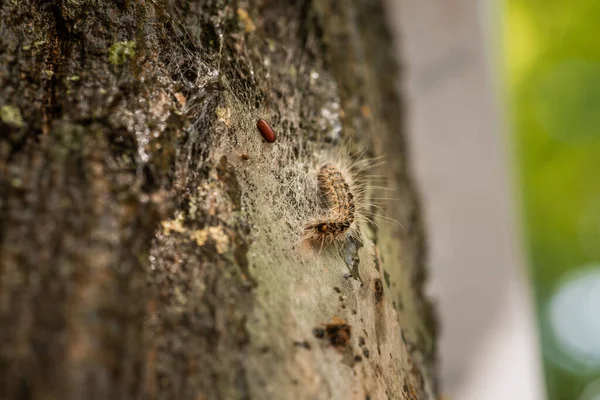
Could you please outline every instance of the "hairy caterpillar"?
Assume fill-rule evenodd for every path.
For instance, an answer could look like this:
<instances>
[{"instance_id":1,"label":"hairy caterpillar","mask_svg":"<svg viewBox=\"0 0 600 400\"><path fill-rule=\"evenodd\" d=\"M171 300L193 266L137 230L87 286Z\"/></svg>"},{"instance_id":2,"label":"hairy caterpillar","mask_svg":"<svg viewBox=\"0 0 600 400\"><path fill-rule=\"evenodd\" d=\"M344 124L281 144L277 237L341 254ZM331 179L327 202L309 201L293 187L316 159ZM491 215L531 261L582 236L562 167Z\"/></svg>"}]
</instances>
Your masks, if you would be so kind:
<instances>
[{"instance_id":1,"label":"hairy caterpillar","mask_svg":"<svg viewBox=\"0 0 600 400\"><path fill-rule=\"evenodd\" d=\"M362 242L361 236L366 232L359 231L359 225L363 227L363 222L371 222L376 225L368 216L370 213L367 209L367 201L366 197L368 188L373 188L372 180L378 178L366 172L379 160L370 158L351 162L348 156L339 156L335 159L326 161L317 171L317 186L319 195L327 210L322 214L305 224L303 237L306 243L322 248L327 245L334 244L341 245L347 238L351 237ZM378 208L376 205L369 203L369 205ZM355 158L360 159L361 154Z\"/></svg>"},{"instance_id":2,"label":"hairy caterpillar","mask_svg":"<svg viewBox=\"0 0 600 400\"><path fill-rule=\"evenodd\" d=\"M342 235L349 231L355 220L356 206L354 195L342 172L332 164L326 163L320 169L318 175L318 182L319 190L329 208L327 214L308 223L305 227L305 238L310 242L330 243L334 241Z\"/></svg>"},{"instance_id":3,"label":"hairy caterpillar","mask_svg":"<svg viewBox=\"0 0 600 400\"><path fill-rule=\"evenodd\" d=\"M358 161L351 161L349 156L341 156L325 161L319 168L317 172L317 186L319 195L327 210L304 225L303 234L303 241L311 245L323 247L333 243L341 244L346 238L351 237L361 242L364 238L360 238L366 233L359 230L365 222L378 226L374 219L375 213L369 209L379 209L378 217L401 225L399 222L382 215L383 209L372 201L381 200L399 200L387 198L373 198L367 196L371 189L392 190L385 182L381 182L384 186L376 186L375 182L386 177L379 175L371 175L370 170L383 164L382 158L361 158L364 152L351 157Z\"/></svg>"}]
</instances>

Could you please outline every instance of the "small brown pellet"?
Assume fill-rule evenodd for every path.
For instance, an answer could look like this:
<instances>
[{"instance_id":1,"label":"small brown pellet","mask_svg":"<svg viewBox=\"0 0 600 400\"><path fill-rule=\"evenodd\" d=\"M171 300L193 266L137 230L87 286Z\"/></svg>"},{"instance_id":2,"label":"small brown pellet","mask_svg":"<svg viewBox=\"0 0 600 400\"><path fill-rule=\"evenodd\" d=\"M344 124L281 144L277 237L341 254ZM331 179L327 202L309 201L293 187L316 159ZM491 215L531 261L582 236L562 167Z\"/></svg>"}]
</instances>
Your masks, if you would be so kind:
<instances>
[{"instance_id":1,"label":"small brown pellet","mask_svg":"<svg viewBox=\"0 0 600 400\"><path fill-rule=\"evenodd\" d=\"M273 130L267 122L263 119L259 119L257 122L257 127L262 136L265 141L269 143L273 143L276 139L275 134Z\"/></svg>"}]
</instances>

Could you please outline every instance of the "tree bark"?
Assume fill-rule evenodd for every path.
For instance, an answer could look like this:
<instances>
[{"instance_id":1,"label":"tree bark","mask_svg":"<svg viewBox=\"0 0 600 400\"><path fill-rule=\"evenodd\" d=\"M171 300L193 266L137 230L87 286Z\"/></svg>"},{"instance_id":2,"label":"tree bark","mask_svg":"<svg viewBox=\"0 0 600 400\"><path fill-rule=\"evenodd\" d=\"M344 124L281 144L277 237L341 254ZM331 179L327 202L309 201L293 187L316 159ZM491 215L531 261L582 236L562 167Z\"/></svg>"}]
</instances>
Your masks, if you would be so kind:
<instances>
[{"instance_id":1,"label":"tree bark","mask_svg":"<svg viewBox=\"0 0 600 400\"><path fill-rule=\"evenodd\" d=\"M84 0L28 1L4 0L0 12L0 399L432 399L436 397L434 324L431 309L424 295L424 238L415 192L409 177L396 65L382 2L367 0L323 0L246 2L163 0ZM363 148L368 157L380 157L388 163L376 170L395 191L371 224L360 226L360 238L314 252L301 245L302 225L318 212L315 168L332 154L350 154ZM276 134L275 143L265 143L255 126L258 117L269 121Z\"/></svg>"}]
</instances>

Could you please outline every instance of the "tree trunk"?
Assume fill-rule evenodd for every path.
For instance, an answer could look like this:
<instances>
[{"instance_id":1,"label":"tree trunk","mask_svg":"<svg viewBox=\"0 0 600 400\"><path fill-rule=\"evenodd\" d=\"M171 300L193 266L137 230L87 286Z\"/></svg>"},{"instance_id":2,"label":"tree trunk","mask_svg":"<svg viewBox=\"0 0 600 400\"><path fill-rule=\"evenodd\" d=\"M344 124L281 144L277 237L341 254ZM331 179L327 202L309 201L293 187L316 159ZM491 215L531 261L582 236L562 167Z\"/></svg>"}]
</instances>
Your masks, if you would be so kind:
<instances>
[{"instance_id":1,"label":"tree trunk","mask_svg":"<svg viewBox=\"0 0 600 400\"><path fill-rule=\"evenodd\" d=\"M382 3L370 0L241 1L127 0L3 0L0 13L0 399L435 399L435 339L432 313L423 293L424 269L423 232L414 190L408 175L397 74ZM302 243L305 222L319 213L316 172L322 160L366 150L360 157L382 157L386 164L375 169L396 200L384 202L373 223L358 225L357 238L311 250ZM275 143L265 143L255 125L259 117L269 121L276 135ZM367 195L375 198L380 190L371 185Z\"/></svg>"}]
</instances>

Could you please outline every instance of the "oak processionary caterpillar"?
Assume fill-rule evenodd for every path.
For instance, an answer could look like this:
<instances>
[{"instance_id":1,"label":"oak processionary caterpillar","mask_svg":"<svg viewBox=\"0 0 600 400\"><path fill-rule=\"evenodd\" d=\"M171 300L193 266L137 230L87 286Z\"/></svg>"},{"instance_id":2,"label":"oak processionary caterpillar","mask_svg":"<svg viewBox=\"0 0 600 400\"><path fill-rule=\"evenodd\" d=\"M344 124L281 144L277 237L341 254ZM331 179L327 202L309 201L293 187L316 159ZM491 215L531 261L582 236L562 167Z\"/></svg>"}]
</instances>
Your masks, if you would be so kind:
<instances>
[{"instance_id":1,"label":"oak processionary caterpillar","mask_svg":"<svg viewBox=\"0 0 600 400\"><path fill-rule=\"evenodd\" d=\"M305 228L305 237L309 242L325 244L331 243L341 236L348 232L355 220L355 216L356 208L354 196L346 179L342 173L337 167L330 163L326 163L320 167L318 174L318 185L319 191L329 208L327 214L308 223Z\"/></svg>"},{"instance_id":2,"label":"oak processionary caterpillar","mask_svg":"<svg viewBox=\"0 0 600 400\"><path fill-rule=\"evenodd\" d=\"M324 214L308 222L304 227L304 240L311 245L320 247L345 240L349 236L359 239L358 230L358 223L361 219L369 220L366 216L365 192L369 183L368 177L359 176L369 165L374 160L370 159L356 162L350 165L344 160L333 162L329 161L322 164L317 173L317 178L319 194L328 209Z\"/></svg>"}]
</instances>

